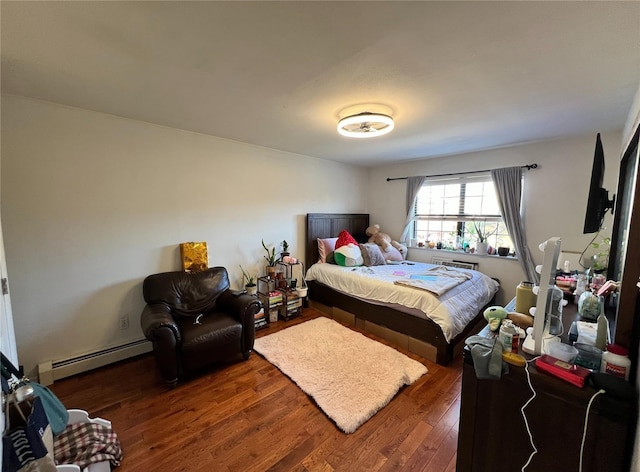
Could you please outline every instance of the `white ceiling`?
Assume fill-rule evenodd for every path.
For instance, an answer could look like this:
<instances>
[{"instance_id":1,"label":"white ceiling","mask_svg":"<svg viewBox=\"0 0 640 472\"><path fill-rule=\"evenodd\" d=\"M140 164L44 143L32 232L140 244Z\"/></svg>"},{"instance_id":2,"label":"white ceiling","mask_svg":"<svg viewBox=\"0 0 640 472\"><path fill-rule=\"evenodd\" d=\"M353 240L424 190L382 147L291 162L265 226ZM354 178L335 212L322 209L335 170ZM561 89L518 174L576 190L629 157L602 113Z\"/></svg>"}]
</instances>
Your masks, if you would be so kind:
<instances>
[{"instance_id":1,"label":"white ceiling","mask_svg":"<svg viewBox=\"0 0 640 472\"><path fill-rule=\"evenodd\" d=\"M454 154L574 135L622 128L640 81L640 2L399 2L309 2L15 2L1 1L2 91L297 153L360 165L373 165ZM341 137L335 128L342 109L360 104L380 104L392 109L397 128L387 136L366 140Z\"/></svg>"}]
</instances>

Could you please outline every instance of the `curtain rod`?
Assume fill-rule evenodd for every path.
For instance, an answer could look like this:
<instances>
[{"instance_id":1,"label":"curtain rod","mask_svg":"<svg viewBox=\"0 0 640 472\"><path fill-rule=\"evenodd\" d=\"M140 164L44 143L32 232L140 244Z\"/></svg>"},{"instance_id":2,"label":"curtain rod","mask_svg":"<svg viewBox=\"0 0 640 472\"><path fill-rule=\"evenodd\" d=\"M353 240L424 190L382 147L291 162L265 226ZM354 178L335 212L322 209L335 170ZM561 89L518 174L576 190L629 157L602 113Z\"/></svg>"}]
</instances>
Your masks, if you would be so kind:
<instances>
[{"instance_id":1,"label":"curtain rod","mask_svg":"<svg viewBox=\"0 0 640 472\"><path fill-rule=\"evenodd\" d=\"M481 170L465 172L440 174L425 176L429 178L434 177L443 177L461 175L466 175L471 174L491 172L491 168L486 170ZM535 163L534 164L526 165L521 166L521 168L525 168L528 170L535 169L539 166ZM400 177L396 178L387 178L386 181L404 180L408 179L408 177Z\"/></svg>"}]
</instances>

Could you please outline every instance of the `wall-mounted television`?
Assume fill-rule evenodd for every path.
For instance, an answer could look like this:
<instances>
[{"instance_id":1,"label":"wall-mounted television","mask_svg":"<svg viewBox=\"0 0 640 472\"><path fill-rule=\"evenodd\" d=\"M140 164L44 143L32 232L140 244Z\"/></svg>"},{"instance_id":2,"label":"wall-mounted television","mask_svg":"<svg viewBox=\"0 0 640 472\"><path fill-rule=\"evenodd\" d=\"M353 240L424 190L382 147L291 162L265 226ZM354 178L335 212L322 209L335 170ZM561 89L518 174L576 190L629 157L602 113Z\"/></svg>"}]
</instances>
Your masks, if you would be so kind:
<instances>
[{"instance_id":1,"label":"wall-mounted television","mask_svg":"<svg viewBox=\"0 0 640 472\"><path fill-rule=\"evenodd\" d=\"M595 233L600 231L605 214L609 208L613 210L615 199L615 194L609 201L608 192L603 186L605 168L605 159L600 134L599 132L597 135L588 198L583 231L584 234Z\"/></svg>"}]
</instances>

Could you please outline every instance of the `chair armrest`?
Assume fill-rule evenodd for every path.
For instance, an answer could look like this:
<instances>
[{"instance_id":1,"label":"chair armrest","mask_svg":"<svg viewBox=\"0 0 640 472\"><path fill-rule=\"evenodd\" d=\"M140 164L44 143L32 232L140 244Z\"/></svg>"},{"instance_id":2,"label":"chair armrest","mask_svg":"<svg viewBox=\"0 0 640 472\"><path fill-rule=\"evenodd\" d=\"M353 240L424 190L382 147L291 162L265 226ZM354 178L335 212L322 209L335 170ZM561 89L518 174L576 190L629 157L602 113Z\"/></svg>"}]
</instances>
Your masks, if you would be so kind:
<instances>
[{"instance_id":1,"label":"chair armrest","mask_svg":"<svg viewBox=\"0 0 640 472\"><path fill-rule=\"evenodd\" d=\"M235 317L243 325L242 344L242 352L245 359L249 357L250 353L253 349L255 337L255 315L262 309L262 303L254 296L246 294L235 294L227 290L218 297L218 309L227 313Z\"/></svg>"},{"instance_id":2,"label":"chair armrest","mask_svg":"<svg viewBox=\"0 0 640 472\"><path fill-rule=\"evenodd\" d=\"M232 315L237 319L244 324L249 322L253 324L255 315L259 312L262 307L262 303L254 296L243 293L235 294L230 290L225 290L219 297L217 301L219 310Z\"/></svg>"},{"instance_id":3,"label":"chair armrest","mask_svg":"<svg viewBox=\"0 0 640 472\"><path fill-rule=\"evenodd\" d=\"M140 321L143 333L147 339L153 342L159 341L156 337L156 331L161 328L169 328L173 333L177 341L181 341L180 330L174 319L168 306L161 304L147 304L143 310Z\"/></svg>"}]
</instances>

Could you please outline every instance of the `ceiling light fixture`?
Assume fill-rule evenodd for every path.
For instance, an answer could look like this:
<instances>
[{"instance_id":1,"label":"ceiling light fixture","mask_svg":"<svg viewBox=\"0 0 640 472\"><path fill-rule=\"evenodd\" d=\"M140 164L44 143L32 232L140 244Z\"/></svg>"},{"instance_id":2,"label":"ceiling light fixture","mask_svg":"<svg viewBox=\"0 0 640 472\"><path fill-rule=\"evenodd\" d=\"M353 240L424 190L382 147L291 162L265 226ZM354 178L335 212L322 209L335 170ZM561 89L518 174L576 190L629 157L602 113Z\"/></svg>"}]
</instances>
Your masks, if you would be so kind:
<instances>
[{"instance_id":1,"label":"ceiling light fixture","mask_svg":"<svg viewBox=\"0 0 640 472\"><path fill-rule=\"evenodd\" d=\"M377 113L365 112L348 116L338 121L337 130L342 136L357 138L368 138L385 135L394 130L394 122L391 116L385 114Z\"/></svg>"}]
</instances>

